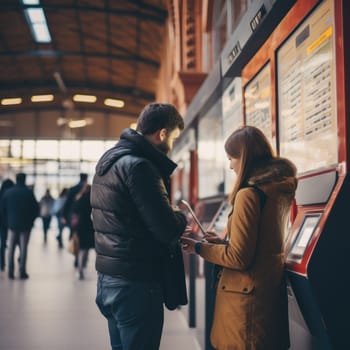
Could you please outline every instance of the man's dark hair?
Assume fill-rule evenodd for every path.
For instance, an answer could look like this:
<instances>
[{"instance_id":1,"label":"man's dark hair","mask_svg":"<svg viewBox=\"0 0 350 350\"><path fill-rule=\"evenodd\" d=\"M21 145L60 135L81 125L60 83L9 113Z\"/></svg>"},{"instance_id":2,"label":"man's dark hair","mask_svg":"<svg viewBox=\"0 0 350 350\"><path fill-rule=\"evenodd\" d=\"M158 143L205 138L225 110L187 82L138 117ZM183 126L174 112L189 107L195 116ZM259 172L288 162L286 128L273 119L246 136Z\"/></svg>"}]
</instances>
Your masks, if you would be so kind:
<instances>
[{"instance_id":1,"label":"man's dark hair","mask_svg":"<svg viewBox=\"0 0 350 350\"><path fill-rule=\"evenodd\" d=\"M81 182L86 181L87 181L88 174L86 173L80 173L80 180Z\"/></svg>"},{"instance_id":2,"label":"man's dark hair","mask_svg":"<svg viewBox=\"0 0 350 350\"><path fill-rule=\"evenodd\" d=\"M26 178L26 174L24 173L20 173L16 174L16 182L17 184L21 184L24 185L25 183Z\"/></svg>"},{"instance_id":3,"label":"man's dark hair","mask_svg":"<svg viewBox=\"0 0 350 350\"><path fill-rule=\"evenodd\" d=\"M183 131L184 127L184 123L183 119L177 110L174 106L170 104L160 103L150 103L143 109L139 117L137 122L137 126L136 130L144 135L148 135L152 134L157 131L164 128L169 132L177 128Z\"/></svg>"}]
</instances>

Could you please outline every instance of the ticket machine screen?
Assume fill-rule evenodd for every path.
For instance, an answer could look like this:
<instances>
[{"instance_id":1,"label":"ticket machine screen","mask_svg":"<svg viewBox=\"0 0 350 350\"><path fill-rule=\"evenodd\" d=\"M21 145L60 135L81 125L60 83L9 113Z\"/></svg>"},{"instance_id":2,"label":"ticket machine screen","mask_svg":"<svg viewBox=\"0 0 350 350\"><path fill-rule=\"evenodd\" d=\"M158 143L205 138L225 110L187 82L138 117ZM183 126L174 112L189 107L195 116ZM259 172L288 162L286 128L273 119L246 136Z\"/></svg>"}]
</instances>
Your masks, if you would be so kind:
<instances>
[{"instance_id":1,"label":"ticket machine screen","mask_svg":"<svg viewBox=\"0 0 350 350\"><path fill-rule=\"evenodd\" d=\"M219 235L225 231L229 214L232 208L230 204L225 201L224 201L220 207L209 228L215 231Z\"/></svg>"},{"instance_id":2,"label":"ticket machine screen","mask_svg":"<svg viewBox=\"0 0 350 350\"><path fill-rule=\"evenodd\" d=\"M306 215L297 236L292 248L288 256L288 260L293 261L298 263L301 261L307 247L313 234L321 216L321 213Z\"/></svg>"}]
</instances>

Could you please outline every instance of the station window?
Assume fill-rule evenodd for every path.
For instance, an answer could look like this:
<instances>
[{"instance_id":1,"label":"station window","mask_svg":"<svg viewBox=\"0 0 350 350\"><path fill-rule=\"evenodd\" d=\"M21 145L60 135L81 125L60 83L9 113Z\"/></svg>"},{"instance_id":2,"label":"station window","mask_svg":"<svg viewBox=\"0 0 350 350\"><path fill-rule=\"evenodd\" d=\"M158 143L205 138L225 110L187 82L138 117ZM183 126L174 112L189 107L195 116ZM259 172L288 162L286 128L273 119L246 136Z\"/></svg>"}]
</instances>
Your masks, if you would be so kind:
<instances>
[{"instance_id":1,"label":"station window","mask_svg":"<svg viewBox=\"0 0 350 350\"><path fill-rule=\"evenodd\" d=\"M80 142L75 140L64 140L66 141L61 141L59 147L59 157L62 159L79 160L80 158Z\"/></svg>"},{"instance_id":2,"label":"station window","mask_svg":"<svg viewBox=\"0 0 350 350\"><path fill-rule=\"evenodd\" d=\"M9 140L0 140L0 157L7 157L9 156L10 148L10 144Z\"/></svg>"},{"instance_id":3,"label":"station window","mask_svg":"<svg viewBox=\"0 0 350 350\"><path fill-rule=\"evenodd\" d=\"M97 161L107 149L113 147L116 143L116 139L110 140L39 140L5 139L0 141L0 153L1 157L0 166L0 183L7 178L15 179L16 173L23 172L27 174L26 184L33 188L35 194L38 200L42 196L48 187L54 196L57 196L64 187L69 187L78 182L80 172L85 172L88 174L89 182L91 182L94 174Z\"/></svg>"},{"instance_id":4,"label":"station window","mask_svg":"<svg viewBox=\"0 0 350 350\"><path fill-rule=\"evenodd\" d=\"M213 5L213 34L213 50L214 62L218 59L229 37L234 31L237 27L241 19L245 13L252 0L221 0L219 1L215 1Z\"/></svg>"},{"instance_id":5,"label":"station window","mask_svg":"<svg viewBox=\"0 0 350 350\"><path fill-rule=\"evenodd\" d=\"M36 141L36 158L39 159L54 159L58 158L58 141L52 140L40 140Z\"/></svg>"},{"instance_id":6,"label":"station window","mask_svg":"<svg viewBox=\"0 0 350 350\"><path fill-rule=\"evenodd\" d=\"M100 157L104 150L104 142L102 141L82 141L81 146L81 158L84 160L96 160Z\"/></svg>"},{"instance_id":7,"label":"station window","mask_svg":"<svg viewBox=\"0 0 350 350\"><path fill-rule=\"evenodd\" d=\"M22 145L22 156L23 158L27 158L31 159L35 158L35 141L33 140L24 140Z\"/></svg>"},{"instance_id":8,"label":"station window","mask_svg":"<svg viewBox=\"0 0 350 350\"><path fill-rule=\"evenodd\" d=\"M20 140L11 140L10 151L10 156L12 157L16 157L18 158L22 156L22 141Z\"/></svg>"}]
</instances>

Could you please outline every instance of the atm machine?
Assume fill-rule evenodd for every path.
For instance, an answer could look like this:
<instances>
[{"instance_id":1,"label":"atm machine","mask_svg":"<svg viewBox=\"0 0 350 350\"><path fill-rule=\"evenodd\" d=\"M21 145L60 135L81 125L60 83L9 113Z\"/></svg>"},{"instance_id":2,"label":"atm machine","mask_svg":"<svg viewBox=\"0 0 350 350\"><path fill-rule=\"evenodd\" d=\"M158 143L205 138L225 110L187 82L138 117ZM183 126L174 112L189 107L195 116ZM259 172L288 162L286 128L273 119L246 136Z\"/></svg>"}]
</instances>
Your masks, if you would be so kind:
<instances>
[{"instance_id":1,"label":"atm machine","mask_svg":"<svg viewBox=\"0 0 350 350\"><path fill-rule=\"evenodd\" d=\"M287 266L289 311L291 342L291 349L313 349L318 350L339 349L350 349L350 327L349 316L350 312L349 289L350 284L349 263L348 259L350 242L349 225L348 221L350 204L350 185L349 176L343 172L343 167L317 175L300 179L296 196L296 200L299 210L291 232L287 247Z\"/></svg>"},{"instance_id":2,"label":"atm machine","mask_svg":"<svg viewBox=\"0 0 350 350\"><path fill-rule=\"evenodd\" d=\"M349 227L350 199L348 119L347 95L345 89L347 77L344 67L349 45L345 22L349 19L349 8L344 1L323 0L315 6L276 50L279 141L280 154L292 159L298 167L299 180L296 196L297 214L286 241L286 264L288 285L291 350L313 350L350 349L350 291L349 254L350 240Z\"/></svg>"}]
</instances>

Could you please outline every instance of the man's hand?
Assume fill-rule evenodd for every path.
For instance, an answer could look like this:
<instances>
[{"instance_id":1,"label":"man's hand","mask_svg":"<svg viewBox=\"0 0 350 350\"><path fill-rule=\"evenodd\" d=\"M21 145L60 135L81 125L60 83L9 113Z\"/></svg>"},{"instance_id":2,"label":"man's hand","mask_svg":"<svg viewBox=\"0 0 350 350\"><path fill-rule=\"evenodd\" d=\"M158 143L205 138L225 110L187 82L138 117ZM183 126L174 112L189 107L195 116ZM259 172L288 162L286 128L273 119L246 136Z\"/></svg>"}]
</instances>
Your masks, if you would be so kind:
<instances>
[{"instance_id":1,"label":"man's hand","mask_svg":"<svg viewBox=\"0 0 350 350\"><path fill-rule=\"evenodd\" d=\"M190 238L186 236L182 236L180 239L181 246L184 251L191 254L195 253L195 249L194 246L196 242L201 241L196 239Z\"/></svg>"}]
</instances>

